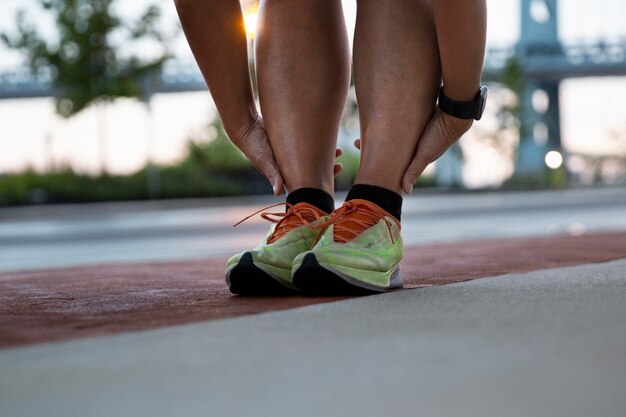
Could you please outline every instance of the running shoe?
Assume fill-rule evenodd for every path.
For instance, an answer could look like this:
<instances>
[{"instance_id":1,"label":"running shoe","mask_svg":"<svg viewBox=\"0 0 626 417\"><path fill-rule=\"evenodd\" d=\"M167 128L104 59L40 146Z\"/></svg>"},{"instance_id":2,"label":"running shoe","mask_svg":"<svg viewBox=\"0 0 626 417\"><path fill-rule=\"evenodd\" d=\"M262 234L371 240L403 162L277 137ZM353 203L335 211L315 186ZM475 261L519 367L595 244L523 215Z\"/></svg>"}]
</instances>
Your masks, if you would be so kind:
<instances>
[{"instance_id":1,"label":"running shoe","mask_svg":"<svg viewBox=\"0 0 626 417\"><path fill-rule=\"evenodd\" d=\"M399 221L379 206L367 200L355 199L346 202L332 213L329 219L317 225L317 228L326 228L313 248L296 256L293 262L293 284L304 293L319 295L330 295L383 292L403 286L399 265L403 252L403 245L400 233L401 225Z\"/></svg>"},{"instance_id":2,"label":"running shoe","mask_svg":"<svg viewBox=\"0 0 626 417\"><path fill-rule=\"evenodd\" d=\"M314 242L319 232L316 228L317 224L321 223L328 219L328 215L311 204L302 202L297 204L281 203L264 208L238 222L235 226L255 215L261 213L261 217L275 224L271 227L265 238L253 249L236 255L230 258L227 263L226 281L232 293L243 295L263 295L282 294L296 291L291 278L292 261L299 254L312 248ZM287 205L287 211L278 213L260 212L283 204Z\"/></svg>"}]
</instances>

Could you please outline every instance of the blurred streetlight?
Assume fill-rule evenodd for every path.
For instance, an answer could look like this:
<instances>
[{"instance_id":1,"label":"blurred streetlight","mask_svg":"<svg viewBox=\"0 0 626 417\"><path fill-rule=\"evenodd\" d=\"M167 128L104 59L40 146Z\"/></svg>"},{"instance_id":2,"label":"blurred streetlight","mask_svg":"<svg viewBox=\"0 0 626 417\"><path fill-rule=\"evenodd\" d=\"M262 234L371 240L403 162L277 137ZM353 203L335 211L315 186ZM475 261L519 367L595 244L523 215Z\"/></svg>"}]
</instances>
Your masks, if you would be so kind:
<instances>
[{"instance_id":1,"label":"blurred streetlight","mask_svg":"<svg viewBox=\"0 0 626 417\"><path fill-rule=\"evenodd\" d=\"M254 39L255 31L256 31L257 17L258 13L255 11L256 12L252 12L245 15L244 20L245 29L247 34L250 39Z\"/></svg>"},{"instance_id":2,"label":"blurred streetlight","mask_svg":"<svg viewBox=\"0 0 626 417\"><path fill-rule=\"evenodd\" d=\"M258 1L249 1L247 7L244 8L244 27L247 35L248 43L248 59L250 76L255 100L258 100L258 90L256 76L256 71L254 59L254 39L257 26L258 8Z\"/></svg>"},{"instance_id":3,"label":"blurred streetlight","mask_svg":"<svg viewBox=\"0 0 626 417\"><path fill-rule=\"evenodd\" d=\"M545 156L545 163L548 168L553 169L557 169L561 167L563 163L563 157L560 152L556 151L549 151Z\"/></svg>"}]
</instances>

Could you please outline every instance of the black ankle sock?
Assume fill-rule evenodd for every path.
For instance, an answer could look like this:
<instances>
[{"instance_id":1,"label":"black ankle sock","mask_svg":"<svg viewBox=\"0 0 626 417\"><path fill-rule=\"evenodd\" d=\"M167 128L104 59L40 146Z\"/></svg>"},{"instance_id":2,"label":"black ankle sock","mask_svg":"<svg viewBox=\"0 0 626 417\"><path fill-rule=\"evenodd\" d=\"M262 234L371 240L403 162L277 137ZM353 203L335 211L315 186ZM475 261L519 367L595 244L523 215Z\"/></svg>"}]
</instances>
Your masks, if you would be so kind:
<instances>
[{"instance_id":1,"label":"black ankle sock","mask_svg":"<svg viewBox=\"0 0 626 417\"><path fill-rule=\"evenodd\" d=\"M303 202L310 204L327 213L334 211L334 198L323 190L312 188L300 188L288 194L286 199L287 203L294 205Z\"/></svg>"},{"instance_id":2,"label":"black ankle sock","mask_svg":"<svg viewBox=\"0 0 626 417\"><path fill-rule=\"evenodd\" d=\"M392 191L381 187L363 184L355 184L350 189L346 198L346 202L353 199L362 199L370 201L376 204L395 217L399 221L401 220L402 196Z\"/></svg>"}]
</instances>

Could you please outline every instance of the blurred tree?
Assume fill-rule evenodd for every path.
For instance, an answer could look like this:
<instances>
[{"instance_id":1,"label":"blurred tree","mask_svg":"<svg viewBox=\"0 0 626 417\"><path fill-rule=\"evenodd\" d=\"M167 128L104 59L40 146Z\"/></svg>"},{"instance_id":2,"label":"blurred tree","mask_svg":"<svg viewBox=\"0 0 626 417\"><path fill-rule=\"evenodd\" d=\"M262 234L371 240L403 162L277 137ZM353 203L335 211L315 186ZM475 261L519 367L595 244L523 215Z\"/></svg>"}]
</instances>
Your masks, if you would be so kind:
<instances>
[{"instance_id":1,"label":"blurred tree","mask_svg":"<svg viewBox=\"0 0 626 417\"><path fill-rule=\"evenodd\" d=\"M248 194L259 194L272 192L264 176L259 173L239 149L234 146L227 136L220 119L216 117L210 125L190 137L186 156L178 166L181 171L187 172L189 176L198 178L207 177L217 181L230 182L235 190L242 190Z\"/></svg>"},{"instance_id":2,"label":"blurred tree","mask_svg":"<svg viewBox=\"0 0 626 417\"><path fill-rule=\"evenodd\" d=\"M116 16L113 9L114 0L36 0L39 6L54 18L54 35L44 34L29 18L25 8L16 13L17 33L10 35L5 33L1 35L2 41L9 47L23 51L33 72L48 71L51 75L52 84L56 91L56 109L63 117L70 117L96 102L112 101L117 97L143 97L142 86L158 70L169 56L163 33L159 29L157 24L161 15L160 8L155 5L149 6L137 22L128 23ZM133 42L151 39L157 42L160 46L150 58L131 53Z\"/></svg>"},{"instance_id":3,"label":"blurred tree","mask_svg":"<svg viewBox=\"0 0 626 417\"><path fill-rule=\"evenodd\" d=\"M188 145L188 156L182 161L181 166L195 169L216 174L243 172L253 172L254 168L242 152L237 149L228 138L220 120L217 116L210 125L197 134L190 138Z\"/></svg>"},{"instance_id":4,"label":"blurred tree","mask_svg":"<svg viewBox=\"0 0 626 417\"><path fill-rule=\"evenodd\" d=\"M493 85L494 94L489 98L493 101L489 104L495 107L496 127L495 131L490 135L486 135L494 148L511 158L513 164L517 159L517 150L523 137L525 136L523 131L524 127L521 121L523 110L522 106L520 105L521 95L525 87L525 81L520 63L517 59L513 58L508 61L503 72L501 82L497 84Z\"/></svg>"},{"instance_id":5,"label":"blurred tree","mask_svg":"<svg viewBox=\"0 0 626 417\"><path fill-rule=\"evenodd\" d=\"M476 138L484 142L501 155L514 167L518 158L518 151L522 138L527 136L524 131L525 127L521 122L524 110L521 104L521 95L526 87L526 83L521 65L518 59L512 57L505 66L501 79L497 82L490 83L490 95L488 105L493 111L495 119L493 124L475 124Z\"/></svg>"},{"instance_id":6,"label":"blurred tree","mask_svg":"<svg viewBox=\"0 0 626 417\"><path fill-rule=\"evenodd\" d=\"M7 46L24 52L32 72L49 72L55 93L55 103L57 112L64 117L71 117L93 104L99 104L97 112L101 167L101 172L106 174L106 124L104 118L104 105L118 97L136 97L148 102L153 91L157 73L170 55L167 44L174 34L166 35L159 26L161 14L160 8L155 4L149 5L137 21L127 22L115 15L114 0L34 0L44 12L54 20L53 34L42 31L32 22L26 9L19 10L16 17L17 32L11 35L3 33L0 37ZM158 195L158 173L152 170L148 180L148 187L151 195ZM146 48L146 41L152 40L156 48ZM151 49L151 54L145 53L146 49Z\"/></svg>"}]
</instances>

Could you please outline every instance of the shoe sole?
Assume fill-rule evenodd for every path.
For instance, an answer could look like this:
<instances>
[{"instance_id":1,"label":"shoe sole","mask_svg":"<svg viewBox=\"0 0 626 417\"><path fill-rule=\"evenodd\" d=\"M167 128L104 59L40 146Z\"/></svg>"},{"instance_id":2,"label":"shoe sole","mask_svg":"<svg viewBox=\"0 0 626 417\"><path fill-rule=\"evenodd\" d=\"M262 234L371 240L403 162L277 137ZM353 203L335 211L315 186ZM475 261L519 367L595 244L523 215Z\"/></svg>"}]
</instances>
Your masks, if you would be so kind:
<instances>
[{"instance_id":1,"label":"shoe sole","mask_svg":"<svg viewBox=\"0 0 626 417\"><path fill-rule=\"evenodd\" d=\"M226 276L226 281L229 287L230 291L234 294L250 296L255 295L285 295L297 293L297 290L289 288L283 284L279 279L271 275L254 264L251 253L247 252L242 255L236 266L229 270Z\"/></svg>"},{"instance_id":2,"label":"shoe sole","mask_svg":"<svg viewBox=\"0 0 626 417\"><path fill-rule=\"evenodd\" d=\"M402 287L403 283L399 268L398 266L391 274L389 287L378 287L355 279L347 275L328 270L319 264L314 254L310 253L305 256L301 265L295 272L293 276L293 284L302 292L309 295L363 295L381 293L400 288Z\"/></svg>"}]
</instances>

